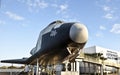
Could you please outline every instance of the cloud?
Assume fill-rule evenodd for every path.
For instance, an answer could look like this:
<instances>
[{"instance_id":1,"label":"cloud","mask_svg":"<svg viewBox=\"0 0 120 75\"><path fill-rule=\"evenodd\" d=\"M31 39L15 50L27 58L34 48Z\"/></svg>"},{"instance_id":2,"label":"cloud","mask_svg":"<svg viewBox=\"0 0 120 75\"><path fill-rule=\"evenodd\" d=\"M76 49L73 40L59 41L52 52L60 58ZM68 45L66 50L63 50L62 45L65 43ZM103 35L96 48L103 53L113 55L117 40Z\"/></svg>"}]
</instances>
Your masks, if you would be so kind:
<instances>
[{"instance_id":1,"label":"cloud","mask_svg":"<svg viewBox=\"0 0 120 75\"><path fill-rule=\"evenodd\" d=\"M37 12L36 11L38 12L40 9L44 9L48 7L48 3L43 0L27 0L23 3L26 4L28 7L29 11L33 12ZM19 2L21 2L20 0Z\"/></svg>"},{"instance_id":2,"label":"cloud","mask_svg":"<svg viewBox=\"0 0 120 75\"><path fill-rule=\"evenodd\" d=\"M42 1L36 1L36 6L39 6L40 8L44 8L48 7L48 4L46 2Z\"/></svg>"},{"instance_id":3,"label":"cloud","mask_svg":"<svg viewBox=\"0 0 120 75\"><path fill-rule=\"evenodd\" d=\"M111 8L107 6L103 6L103 10L106 11L110 11L111 9Z\"/></svg>"},{"instance_id":4,"label":"cloud","mask_svg":"<svg viewBox=\"0 0 120 75\"><path fill-rule=\"evenodd\" d=\"M63 11L67 10L68 6L69 5L63 4L65 5L60 5L60 10Z\"/></svg>"},{"instance_id":5,"label":"cloud","mask_svg":"<svg viewBox=\"0 0 120 75\"><path fill-rule=\"evenodd\" d=\"M104 18L109 19L113 19L113 14L109 13L105 15Z\"/></svg>"},{"instance_id":6,"label":"cloud","mask_svg":"<svg viewBox=\"0 0 120 75\"><path fill-rule=\"evenodd\" d=\"M25 19L25 18L14 13L9 11L5 12L5 14L10 18L14 20L21 21Z\"/></svg>"},{"instance_id":7,"label":"cloud","mask_svg":"<svg viewBox=\"0 0 120 75\"><path fill-rule=\"evenodd\" d=\"M104 37L102 32L98 32L97 34L96 32L96 37L100 37L100 38Z\"/></svg>"},{"instance_id":8,"label":"cloud","mask_svg":"<svg viewBox=\"0 0 120 75\"><path fill-rule=\"evenodd\" d=\"M60 5L53 3L54 4L50 4L50 6L56 8L57 10L57 14L62 13L63 14L67 12L68 8L68 4L60 4Z\"/></svg>"},{"instance_id":9,"label":"cloud","mask_svg":"<svg viewBox=\"0 0 120 75\"><path fill-rule=\"evenodd\" d=\"M66 13L67 9L68 9L68 5L67 4L63 4L58 6L59 7L59 11L58 9L57 13Z\"/></svg>"},{"instance_id":10,"label":"cloud","mask_svg":"<svg viewBox=\"0 0 120 75\"><path fill-rule=\"evenodd\" d=\"M61 18L65 18L65 19L72 15L69 15L70 13L67 12L68 11L68 4L65 2L61 4L59 2L58 0L53 0L53 1L48 2L46 0L17 0L19 2L25 5L25 6L27 6L28 11L32 13L39 13L40 11L41 10L42 13L42 10L47 10L48 9L54 10L50 12L52 12L55 13L56 15L59 15ZM41 9L43 9L41 10Z\"/></svg>"},{"instance_id":11,"label":"cloud","mask_svg":"<svg viewBox=\"0 0 120 75\"><path fill-rule=\"evenodd\" d=\"M108 6L104 5L103 7L102 5L102 8L104 12L105 13L106 13L104 16L104 18L109 19L115 19L116 15L115 17L115 8Z\"/></svg>"},{"instance_id":12,"label":"cloud","mask_svg":"<svg viewBox=\"0 0 120 75\"><path fill-rule=\"evenodd\" d=\"M114 24L111 30L109 31L116 34L120 34L120 24Z\"/></svg>"},{"instance_id":13,"label":"cloud","mask_svg":"<svg viewBox=\"0 0 120 75\"><path fill-rule=\"evenodd\" d=\"M101 29L99 30L106 30L106 27L105 27L101 25L99 28Z\"/></svg>"},{"instance_id":14,"label":"cloud","mask_svg":"<svg viewBox=\"0 0 120 75\"><path fill-rule=\"evenodd\" d=\"M27 3L29 3L27 4L33 7L45 8L49 5L45 2L40 0L34 0L33 2L29 0L28 1Z\"/></svg>"},{"instance_id":15,"label":"cloud","mask_svg":"<svg viewBox=\"0 0 120 75\"><path fill-rule=\"evenodd\" d=\"M56 1L54 0L52 2L48 2L45 0L16 0L21 3L22 3L27 6L29 11L31 12L35 12L33 13L38 12L42 9L49 8L51 9L54 8L56 9L56 14L62 14L62 15L66 13L68 9L68 4L64 3L65 4L59 4L57 0Z\"/></svg>"}]
</instances>

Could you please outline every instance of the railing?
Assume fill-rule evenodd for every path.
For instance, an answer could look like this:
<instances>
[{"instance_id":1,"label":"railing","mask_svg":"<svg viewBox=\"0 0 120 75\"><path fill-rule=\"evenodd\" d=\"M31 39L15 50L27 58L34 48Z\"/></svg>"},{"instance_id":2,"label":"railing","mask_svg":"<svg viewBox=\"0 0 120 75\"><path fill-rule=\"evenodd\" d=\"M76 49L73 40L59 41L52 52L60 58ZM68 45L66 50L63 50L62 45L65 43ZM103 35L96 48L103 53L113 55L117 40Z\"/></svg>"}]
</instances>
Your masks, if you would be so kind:
<instances>
[{"instance_id":1,"label":"railing","mask_svg":"<svg viewBox=\"0 0 120 75\"><path fill-rule=\"evenodd\" d=\"M101 64L102 62L99 57L95 57L87 55L84 55L84 59L82 60L94 63Z\"/></svg>"},{"instance_id":2,"label":"railing","mask_svg":"<svg viewBox=\"0 0 120 75\"><path fill-rule=\"evenodd\" d=\"M84 55L86 54L83 55L82 53L83 61L99 64L103 64L104 65L110 66L113 67L111 66L118 68L120 68L120 64L116 62L110 62L110 61L106 59L107 60L100 59L100 57L89 55ZM83 56L84 56L84 57L83 58Z\"/></svg>"},{"instance_id":3,"label":"railing","mask_svg":"<svg viewBox=\"0 0 120 75\"><path fill-rule=\"evenodd\" d=\"M104 64L108 66L112 66L118 68L120 68L120 64L117 64L117 62L111 62L106 60L105 59Z\"/></svg>"}]
</instances>

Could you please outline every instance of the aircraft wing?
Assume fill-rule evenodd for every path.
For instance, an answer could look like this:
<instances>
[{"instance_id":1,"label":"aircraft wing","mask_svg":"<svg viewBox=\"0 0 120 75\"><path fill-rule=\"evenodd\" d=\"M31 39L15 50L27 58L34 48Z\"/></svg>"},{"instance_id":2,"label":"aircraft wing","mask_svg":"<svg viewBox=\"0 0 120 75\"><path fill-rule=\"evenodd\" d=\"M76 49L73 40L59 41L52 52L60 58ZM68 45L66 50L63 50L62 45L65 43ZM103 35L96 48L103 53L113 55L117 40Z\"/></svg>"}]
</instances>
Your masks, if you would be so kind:
<instances>
[{"instance_id":1,"label":"aircraft wing","mask_svg":"<svg viewBox=\"0 0 120 75\"><path fill-rule=\"evenodd\" d=\"M38 51L37 53L28 58L17 59L5 60L1 60L0 62L3 63L9 63L22 64L35 64L36 60L35 60L40 54Z\"/></svg>"},{"instance_id":2,"label":"aircraft wing","mask_svg":"<svg viewBox=\"0 0 120 75\"><path fill-rule=\"evenodd\" d=\"M22 59L17 59L7 60L3 60L0 62L5 63L11 63L22 64L26 64L26 62L28 58L24 58Z\"/></svg>"}]
</instances>

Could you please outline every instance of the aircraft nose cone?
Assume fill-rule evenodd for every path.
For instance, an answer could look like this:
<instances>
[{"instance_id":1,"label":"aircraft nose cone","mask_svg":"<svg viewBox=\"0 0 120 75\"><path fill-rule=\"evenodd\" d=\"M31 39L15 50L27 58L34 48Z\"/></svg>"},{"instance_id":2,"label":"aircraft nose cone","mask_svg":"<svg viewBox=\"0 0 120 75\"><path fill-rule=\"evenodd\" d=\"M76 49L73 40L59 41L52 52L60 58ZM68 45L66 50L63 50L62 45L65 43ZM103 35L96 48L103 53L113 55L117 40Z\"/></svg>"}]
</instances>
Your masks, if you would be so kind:
<instances>
[{"instance_id":1,"label":"aircraft nose cone","mask_svg":"<svg viewBox=\"0 0 120 75\"><path fill-rule=\"evenodd\" d=\"M83 43L87 42L88 38L88 31L85 25L78 23L76 23L72 25L70 29L70 33L69 33L71 40L77 43Z\"/></svg>"}]
</instances>

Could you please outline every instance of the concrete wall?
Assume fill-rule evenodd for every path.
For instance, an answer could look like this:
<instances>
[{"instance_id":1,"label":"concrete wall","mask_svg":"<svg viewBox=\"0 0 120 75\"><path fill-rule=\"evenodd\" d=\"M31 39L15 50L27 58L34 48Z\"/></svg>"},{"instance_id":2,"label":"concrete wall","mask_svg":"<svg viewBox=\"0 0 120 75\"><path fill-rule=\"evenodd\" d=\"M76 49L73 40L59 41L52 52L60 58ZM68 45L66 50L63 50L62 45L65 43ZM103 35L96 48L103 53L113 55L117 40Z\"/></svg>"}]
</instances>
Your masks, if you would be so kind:
<instances>
[{"instance_id":1,"label":"concrete wall","mask_svg":"<svg viewBox=\"0 0 120 75\"><path fill-rule=\"evenodd\" d=\"M84 54L85 53L91 54L96 53L96 47L95 46L91 46L93 47L84 48L83 52L84 50Z\"/></svg>"},{"instance_id":2,"label":"concrete wall","mask_svg":"<svg viewBox=\"0 0 120 75\"><path fill-rule=\"evenodd\" d=\"M1 71L0 75L10 75L10 73L2 72Z\"/></svg>"}]
</instances>

